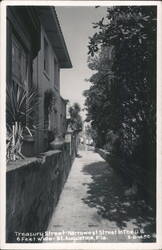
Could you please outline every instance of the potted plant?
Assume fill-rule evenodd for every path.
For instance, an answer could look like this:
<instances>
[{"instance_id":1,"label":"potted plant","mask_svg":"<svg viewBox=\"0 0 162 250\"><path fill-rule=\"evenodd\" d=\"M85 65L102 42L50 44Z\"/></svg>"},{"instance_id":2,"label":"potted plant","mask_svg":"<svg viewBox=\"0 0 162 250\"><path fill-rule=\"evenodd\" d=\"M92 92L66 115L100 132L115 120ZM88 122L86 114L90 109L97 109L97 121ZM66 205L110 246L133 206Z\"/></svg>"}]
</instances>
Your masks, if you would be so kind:
<instances>
[{"instance_id":1,"label":"potted plant","mask_svg":"<svg viewBox=\"0 0 162 250\"><path fill-rule=\"evenodd\" d=\"M31 122L31 119L35 106L37 103L37 93L36 89L33 88L27 91L22 88L18 85L13 83L11 86L7 86L7 90L6 92L7 96L6 105L6 112L7 134L6 140L7 146L7 160L15 161L16 159L20 159L25 158L22 152L22 149L24 141L25 135L29 135L32 139L33 135L34 126Z\"/></svg>"},{"instance_id":2,"label":"potted plant","mask_svg":"<svg viewBox=\"0 0 162 250\"><path fill-rule=\"evenodd\" d=\"M54 150L58 150L62 148L64 141L63 137L62 136L62 135L59 136L56 128L55 131L55 136L54 140L50 142L50 148Z\"/></svg>"}]
</instances>

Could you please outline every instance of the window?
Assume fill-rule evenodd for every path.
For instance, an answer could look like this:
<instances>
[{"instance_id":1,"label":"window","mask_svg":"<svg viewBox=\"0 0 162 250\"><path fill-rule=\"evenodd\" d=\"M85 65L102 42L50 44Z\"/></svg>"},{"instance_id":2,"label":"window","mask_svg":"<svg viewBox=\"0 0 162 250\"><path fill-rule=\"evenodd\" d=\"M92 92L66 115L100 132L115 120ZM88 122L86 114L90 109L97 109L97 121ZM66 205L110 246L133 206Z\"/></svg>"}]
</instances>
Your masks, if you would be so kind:
<instances>
[{"instance_id":1,"label":"window","mask_svg":"<svg viewBox=\"0 0 162 250\"><path fill-rule=\"evenodd\" d=\"M25 50L25 49L15 36L13 34L12 41L12 81L17 84L21 87L25 89L27 89L28 75L28 66L27 68L28 62L27 53Z\"/></svg>"},{"instance_id":2,"label":"window","mask_svg":"<svg viewBox=\"0 0 162 250\"><path fill-rule=\"evenodd\" d=\"M49 48L47 40L44 38L44 69L47 74L49 74Z\"/></svg>"},{"instance_id":3,"label":"window","mask_svg":"<svg viewBox=\"0 0 162 250\"><path fill-rule=\"evenodd\" d=\"M14 94L17 99L15 100L20 103L21 103L21 108L19 107L22 110L17 110L19 114L19 118L23 124L30 125L33 123L34 117L34 111L28 106L31 105L32 99L31 97L29 102L29 99L27 102L27 95L26 97L27 92L30 96L29 89L29 76L31 79L30 72L30 56L29 52L21 41L15 33L12 33L11 50L11 83L13 88ZM15 110L18 107L16 106L15 106Z\"/></svg>"}]
</instances>

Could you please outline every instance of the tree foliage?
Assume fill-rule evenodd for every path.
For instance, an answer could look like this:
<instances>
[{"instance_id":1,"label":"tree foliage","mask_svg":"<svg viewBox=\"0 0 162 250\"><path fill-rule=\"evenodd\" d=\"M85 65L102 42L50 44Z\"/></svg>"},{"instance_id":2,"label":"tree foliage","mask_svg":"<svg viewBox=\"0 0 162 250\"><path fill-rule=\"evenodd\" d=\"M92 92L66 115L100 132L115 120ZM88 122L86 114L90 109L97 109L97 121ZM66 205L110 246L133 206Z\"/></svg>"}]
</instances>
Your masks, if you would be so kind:
<instances>
[{"instance_id":1,"label":"tree foliage","mask_svg":"<svg viewBox=\"0 0 162 250\"><path fill-rule=\"evenodd\" d=\"M92 125L95 129L97 133L96 144L101 147L108 147L112 153L112 157L121 159L120 163L122 168L127 162L133 162L139 166L143 170L152 170L155 163L156 135L156 7L152 6L119 6L107 8L107 16L99 22L94 24L94 28L98 28L99 31L94 34L89 41L89 68L96 71L89 80L92 83L90 89L85 91L86 105L88 112L88 119L92 121Z\"/></svg>"},{"instance_id":2,"label":"tree foliage","mask_svg":"<svg viewBox=\"0 0 162 250\"><path fill-rule=\"evenodd\" d=\"M82 129L82 121L80 113L81 109L78 103L74 103L69 109L70 119L70 126L72 130L76 132L80 132Z\"/></svg>"}]
</instances>

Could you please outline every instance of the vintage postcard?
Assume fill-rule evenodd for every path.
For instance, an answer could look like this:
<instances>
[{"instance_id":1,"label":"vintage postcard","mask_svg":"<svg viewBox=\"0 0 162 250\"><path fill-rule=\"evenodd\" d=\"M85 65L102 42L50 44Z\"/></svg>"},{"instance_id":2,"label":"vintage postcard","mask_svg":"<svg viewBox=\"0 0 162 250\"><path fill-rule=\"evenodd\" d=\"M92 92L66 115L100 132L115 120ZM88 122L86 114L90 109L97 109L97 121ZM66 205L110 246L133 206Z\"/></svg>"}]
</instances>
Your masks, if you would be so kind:
<instances>
[{"instance_id":1,"label":"vintage postcard","mask_svg":"<svg viewBox=\"0 0 162 250\"><path fill-rule=\"evenodd\" d=\"M162 133L162 75L161 71L162 61L162 1L13 1L1 1L0 31L1 45L0 59L1 77L0 85L1 151L1 220L0 231L1 249L162 249L162 195L161 191L162 177L161 163Z\"/></svg>"}]
</instances>

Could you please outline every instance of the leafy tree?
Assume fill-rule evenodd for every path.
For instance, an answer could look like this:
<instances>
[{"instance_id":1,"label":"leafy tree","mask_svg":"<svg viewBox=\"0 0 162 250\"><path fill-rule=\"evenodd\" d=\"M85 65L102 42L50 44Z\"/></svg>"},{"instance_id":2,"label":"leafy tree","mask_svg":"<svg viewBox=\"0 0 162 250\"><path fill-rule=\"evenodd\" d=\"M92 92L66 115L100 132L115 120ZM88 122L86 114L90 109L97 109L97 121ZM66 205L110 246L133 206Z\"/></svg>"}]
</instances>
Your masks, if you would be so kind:
<instances>
[{"instance_id":1,"label":"leafy tree","mask_svg":"<svg viewBox=\"0 0 162 250\"><path fill-rule=\"evenodd\" d=\"M90 125L89 123L85 125L85 131L86 139L87 137L89 141L90 140L91 142L91 140L95 141L96 135L96 131L92 128L91 123Z\"/></svg>"},{"instance_id":2,"label":"leafy tree","mask_svg":"<svg viewBox=\"0 0 162 250\"><path fill-rule=\"evenodd\" d=\"M103 146L106 142L106 135L110 126L109 118L111 105L110 104L110 90L109 90L112 79L111 77L110 66L111 62L109 56L109 48L102 48L102 49L99 55L94 58L89 58L89 68L95 71L95 72L89 80L92 84L89 90L84 91L84 96L86 97L86 101L85 103L88 113L87 120L92 120L91 124L93 129L96 130L96 135L95 140L97 148L98 147L103 147Z\"/></svg>"},{"instance_id":3,"label":"leafy tree","mask_svg":"<svg viewBox=\"0 0 162 250\"><path fill-rule=\"evenodd\" d=\"M72 130L78 133L79 132L82 130L82 120L80 114L81 109L78 103L74 103L73 106L72 105L69 109L70 119L70 126Z\"/></svg>"},{"instance_id":4,"label":"leafy tree","mask_svg":"<svg viewBox=\"0 0 162 250\"><path fill-rule=\"evenodd\" d=\"M89 90L84 93L86 97L86 104L88 112L88 116L97 132L97 145L103 147L113 141L113 146L111 154L113 159L119 159L117 166L124 172L127 165L131 166L132 178L137 178L136 173L143 178L150 173L155 177L156 135L156 6L116 6L107 9L107 16L99 22L94 24L94 28L98 28L98 32L96 32L89 42L89 67L96 71L89 80L92 84ZM112 140L112 135L114 135L115 140ZM155 189L155 183L153 184Z\"/></svg>"},{"instance_id":5,"label":"leafy tree","mask_svg":"<svg viewBox=\"0 0 162 250\"><path fill-rule=\"evenodd\" d=\"M78 153L79 137L79 132L83 131L82 130L83 125L80 113L81 109L79 104L78 103L74 103L69 109L70 118L69 123L70 128L72 129L74 133L73 132L74 140L75 154L77 157Z\"/></svg>"}]
</instances>

